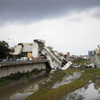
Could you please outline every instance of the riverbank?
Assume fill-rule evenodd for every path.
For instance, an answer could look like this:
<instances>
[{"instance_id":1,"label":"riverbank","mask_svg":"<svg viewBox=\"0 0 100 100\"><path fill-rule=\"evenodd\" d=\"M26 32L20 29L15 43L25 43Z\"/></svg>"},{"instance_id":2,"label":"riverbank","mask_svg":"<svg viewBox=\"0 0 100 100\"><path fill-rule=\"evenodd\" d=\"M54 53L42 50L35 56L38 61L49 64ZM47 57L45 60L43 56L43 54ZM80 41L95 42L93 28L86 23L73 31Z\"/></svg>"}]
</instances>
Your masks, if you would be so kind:
<instances>
[{"instance_id":1,"label":"riverbank","mask_svg":"<svg viewBox=\"0 0 100 100\"><path fill-rule=\"evenodd\" d=\"M18 80L24 77L28 78L29 77L33 75L36 75L43 71L43 70L34 69L34 71L33 69L30 73L29 71L21 73L19 72L15 74L11 74L8 76L0 78L0 86L6 85L10 83L15 80Z\"/></svg>"},{"instance_id":2,"label":"riverbank","mask_svg":"<svg viewBox=\"0 0 100 100\"><path fill-rule=\"evenodd\" d=\"M90 80L93 81L96 79L99 79L100 77L99 78L100 73L100 69L69 69L65 71L57 71L51 74L50 73L51 78L49 82L46 83L42 89L34 94L33 94L26 99L27 100L67 100L65 99L67 94L83 87L88 84ZM59 81L62 81L65 76L69 76L73 74L75 72L81 72L81 76L77 79L74 80L69 83L67 83L56 88L52 88L55 83L59 83Z\"/></svg>"},{"instance_id":3,"label":"riverbank","mask_svg":"<svg viewBox=\"0 0 100 100\"><path fill-rule=\"evenodd\" d=\"M30 95L38 90L39 90L40 87L42 83L44 83L48 78L48 72L45 70L42 71L38 73L34 74L32 74L32 75L27 77L25 76L19 79L15 80L14 80L10 83L7 85L0 86L0 100L25 100L25 98L26 98Z\"/></svg>"},{"instance_id":4,"label":"riverbank","mask_svg":"<svg viewBox=\"0 0 100 100\"><path fill-rule=\"evenodd\" d=\"M74 60L73 63L81 66L82 65L87 64L85 63L90 63L91 62L90 59L86 59L78 58Z\"/></svg>"}]
</instances>

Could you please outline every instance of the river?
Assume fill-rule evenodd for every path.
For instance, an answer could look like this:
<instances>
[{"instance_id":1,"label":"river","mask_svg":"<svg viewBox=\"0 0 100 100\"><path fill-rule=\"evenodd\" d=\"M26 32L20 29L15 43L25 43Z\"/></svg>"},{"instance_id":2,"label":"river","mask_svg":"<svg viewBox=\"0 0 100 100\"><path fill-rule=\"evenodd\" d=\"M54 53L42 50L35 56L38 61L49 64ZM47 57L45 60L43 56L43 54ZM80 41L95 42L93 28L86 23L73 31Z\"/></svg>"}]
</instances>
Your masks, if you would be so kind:
<instances>
[{"instance_id":1,"label":"river","mask_svg":"<svg viewBox=\"0 0 100 100\"><path fill-rule=\"evenodd\" d=\"M12 82L8 85L7 85L0 87L0 100L25 100L25 98L26 98L32 94L37 91L41 88L42 84L44 84L47 80L49 78L46 71L43 71L37 75L32 76L29 78L24 77L19 80L14 81Z\"/></svg>"},{"instance_id":2,"label":"river","mask_svg":"<svg viewBox=\"0 0 100 100\"><path fill-rule=\"evenodd\" d=\"M65 96L63 100L100 100L100 80L98 79L97 78L94 82L90 81L89 84L88 84L82 88L79 89L66 95L66 98Z\"/></svg>"},{"instance_id":3,"label":"river","mask_svg":"<svg viewBox=\"0 0 100 100\"><path fill-rule=\"evenodd\" d=\"M44 84L51 78L47 75L46 71L43 71L39 74L34 76L32 76L29 78L23 77L22 79L15 81L14 81L8 85L0 87L0 100L24 100L29 96L42 88L43 84ZM100 100L100 80L98 77L96 80L96 77L94 81L90 80L88 84L87 84L83 87L76 90L67 94L66 95L62 100ZM55 82L51 89L55 89L63 85L69 84L74 81L78 79L82 74L83 73L85 72L83 71L79 72L74 72L72 75L66 76L61 80L63 81Z\"/></svg>"}]
</instances>

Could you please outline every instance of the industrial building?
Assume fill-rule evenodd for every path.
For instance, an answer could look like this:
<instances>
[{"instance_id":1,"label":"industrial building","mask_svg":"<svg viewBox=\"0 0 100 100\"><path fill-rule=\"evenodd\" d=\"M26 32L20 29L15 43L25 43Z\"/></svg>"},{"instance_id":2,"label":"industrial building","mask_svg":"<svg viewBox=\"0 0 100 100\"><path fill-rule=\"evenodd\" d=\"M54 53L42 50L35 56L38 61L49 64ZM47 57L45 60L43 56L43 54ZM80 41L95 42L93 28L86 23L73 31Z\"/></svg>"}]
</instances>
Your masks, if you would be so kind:
<instances>
[{"instance_id":1,"label":"industrial building","mask_svg":"<svg viewBox=\"0 0 100 100\"><path fill-rule=\"evenodd\" d=\"M89 58L93 56L93 51L91 50L88 51L88 56Z\"/></svg>"},{"instance_id":2,"label":"industrial building","mask_svg":"<svg viewBox=\"0 0 100 100\"><path fill-rule=\"evenodd\" d=\"M71 57L70 56L70 52L67 52L67 58Z\"/></svg>"},{"instance_id":3,"label":"industrial building","mask_svg":"<svg viewBox=\"0 0 100 100\"><path fill-rule=\"evenodd\" d=\"M40 53L39 53L42 48L41 48L41 45L43 45L42 43L45 43L43 40L39 40L42 41L40 44L39 43L38 44L36 40L35 39L33 43L18 43L19 44L14 47L14 50L15 52L12 53L14 55L17 56L17 55L20 55L21 53L25 53L25 55L26 57L30 58L30 57L39 57L40 56ZM38 42L39 42L39 41Z\"/></svg>"}]
</instances>

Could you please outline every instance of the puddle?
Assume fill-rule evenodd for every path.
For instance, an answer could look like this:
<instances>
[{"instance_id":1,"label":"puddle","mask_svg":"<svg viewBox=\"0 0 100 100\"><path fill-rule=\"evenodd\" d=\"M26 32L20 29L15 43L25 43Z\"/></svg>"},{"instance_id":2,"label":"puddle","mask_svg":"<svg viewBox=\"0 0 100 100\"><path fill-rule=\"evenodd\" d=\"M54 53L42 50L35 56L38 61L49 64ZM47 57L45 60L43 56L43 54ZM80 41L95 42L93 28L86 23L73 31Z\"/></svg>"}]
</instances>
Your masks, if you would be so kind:
<instances>
[{"instance_id":1,"label":"puddle","mask_svg":"<svg viewBox=\"0 0 100 100\"><path fill-rule=\"evenodd\" d=\"M10 96L12 97L5 99L8 100L25 100L25 98L26 98L32 94L33 93L15 93L17 94Z\"/></svg>"},{"instance_id":2,"label":"puddle","mask_svg":"<svg viewBox=\"0 0 100 100\"><path fill-rule=\"evenodd\" d=\"M77 79L80 77L83 71L81 72L74 72L73 75L65 76L61 82L56 82L53 86L52 88L56 88L66 84L68 84Z\"/></svg>"},{"instance_id":3,"label":"puddle","mask_svg":"<svg viewBox=\"0 0 100 100\"><path fill-rule=\"evenodd\" d=\"M94 84L93 82L91 83L87 86L79 89L67 95L63 100L100 100L100 80L95 80Z\"/></svg>"},{"instance_id":4,"label":"puddle","mask_svg":"<svg viewBox=\"0 0 100 100\"><path fill-rule=\"evenodd\" d=\"M5 98L5 100L24 100L26 98L40 89L40 82L37 83L33 84L32 84L24 89L19 91L18 92L14 94L9 97ZM42 79L42 81L43 81L43 80Z\"/></svg>"}]
</instances>

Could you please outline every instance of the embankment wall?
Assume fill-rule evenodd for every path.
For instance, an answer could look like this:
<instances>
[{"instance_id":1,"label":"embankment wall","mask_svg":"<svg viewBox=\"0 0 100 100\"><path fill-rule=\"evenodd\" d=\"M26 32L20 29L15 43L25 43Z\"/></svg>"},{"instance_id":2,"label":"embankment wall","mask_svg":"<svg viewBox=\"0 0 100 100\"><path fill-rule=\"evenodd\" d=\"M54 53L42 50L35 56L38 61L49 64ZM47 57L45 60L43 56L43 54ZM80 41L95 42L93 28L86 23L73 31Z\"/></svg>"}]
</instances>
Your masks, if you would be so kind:
<instances>
[{"instance_id":1,"label":"embankment wall","mask_svg":"<svg viewBox=\"0 0 100 100\"><path fill-rule=\"evenodd\" d=\"M45 62L43 63L38 63L34 64L36 63L30 64L28 64L24 65L26 64L14 65L4 66L0 66L0 78L3 77L11 75L9 74L14 74L18 72L23 73L24 72L31 71L35 69L42 70L42 69L46 69L46 63Z\"/></svg>"}]
</instances>

